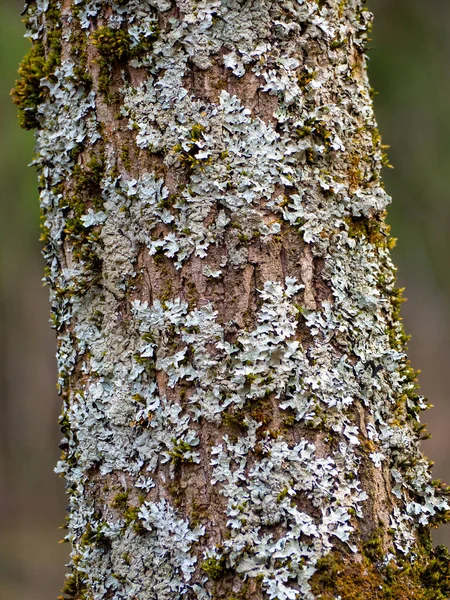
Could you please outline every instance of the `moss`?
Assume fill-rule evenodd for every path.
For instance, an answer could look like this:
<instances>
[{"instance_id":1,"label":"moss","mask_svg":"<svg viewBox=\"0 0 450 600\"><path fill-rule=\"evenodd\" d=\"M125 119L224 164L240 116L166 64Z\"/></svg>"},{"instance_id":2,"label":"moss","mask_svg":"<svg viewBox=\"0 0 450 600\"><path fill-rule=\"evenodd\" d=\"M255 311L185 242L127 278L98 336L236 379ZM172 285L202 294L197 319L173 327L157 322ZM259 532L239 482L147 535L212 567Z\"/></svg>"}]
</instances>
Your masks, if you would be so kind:
<instances>
[{"instance_id":1,"label":"moss","mask_svg":"<svg viewBox=\"0 0 450 600\"><path fill-rule=\"evenodd\" d=\"M363 545L363 549L365 556L373 562L378 562L382 561L384 556L383 539L383 529L381 525L379 528L375 529L371 536Z\"/></svg>"},{"instance_id":2,"label":"moss","mask_svg":"<svg viewBox=\"0 0 450 600\"><path fill-rule=\"evenodd\" d=\"M85 531L80 541L80 545L81 547L93 545L104 547L108 547L110 545L109 541L101 529L101 526L96 529L93 529L90 523L88 523Z\"/></svg>"},{"instance_id":3,"label":"moss","mask_svg":"<svg viewBox=\"0 0 450 600\"><path fill-rule=\"evenodd\" d=\"M130 156L129 147L125 145L123 145L120 154L120 156L122 163L126 170L131 170L131 163Z\"/></svg>"},{"instance_id":4,"label":"moss","mask_svg":"<svg viewBox=\"0 0 450 600\"><path fill-rule=\"evenodd\" d=\"M273 419L273 407L269 395L262 398L255 398L246 401L243 407L238 409L230 407L224 410L222 414L222 421L225 426L239 431L246 430L247 426L243 420L247 417L261 424L257 432L257 437L262 438L266 433ZM247 383L250 381L246 377ZM252 378L251 374L250 379Z\"/></svg>"},{"instance_id":5,"label":"moss","mask_svg":"<svg viewBox=\"0 0 450 600\"><path fill-rule=\"evenodd\" d=\"M140 394L136 394L132 396L132 399L137 402L143 404L147 403L146 402L145 398Z\"/></svg>"},{"instance_id":6,"label":"moss","mask_svg":"<svg viewBox=\"0 0 450 600\"><path fill-rule=\"evenodd\" d=\"M58 600L90 600L91 597L88 593L87 582L87 578L86 574L74 568L72 573L67 576L64 586L62 590L62 594L58 596Z\"/></svg>"},{"instance_id":7,"label":"moss","mask_svg":"<svg viewBox=\"0 0 450 600\"><path fill-rule=\"evenodd\" d=\"M305 70L305 71L300 72L297 78L299 87L303 89L305 89L308 84L313 80L316 74L316 72L315 71L311 73L310 72Z\"/></svg>"},{"instance_id":8,"label":"moss","mask_svg":"<svg viewBox=\"0 0 450 600\"><path fill-rule=\"evenodd\" d=\"M337 595L343 600L446 600L450 592L450 574L449 570L450 558L446 549L440 546L433 551L430 546L428 533L424 537L426 545L420 545L418 557L414 563L410 559L401 561L396 565L380 566L385 555L379 531L377 529L371 538L363 546L363 560L357 563L332 553L317 562L317 571L310 581L313 593L325 600L335 600Z\"/></svg>"},{"instance_id":9,"label":"moss","mask_svg":"<svg viewBox=\"0 0 450 600\"><path fill-rule=\"evenodd\" d=\"M174 506L178 508L182 506L183 502L183 499L184 491L180 486L178 482L174 481L173 483L169 485L168 490L172 498L172 502Z\"/></svg>"},{"instance_id":10,"label":"moss","mask_svg":"<svg viewBox=\"0 0 450 600\"><path fill-rule=\"evenodd\" d=\"M307 148L305 151L305 155L307 164L309 165L313 165L316 161L317 153L311 148Z\"/></svg>"},{"instance_id":11,"label":"moss","mask_svg":"<svg viewBox=\"0 0 450 600\"><path fill-rule=\"evenodd\" d=\"M224 557L216 558L218 557L209 557L201 563L201 568L207 575L210 580L216 581L222 578L226 575L227 568L226 567L226 558Z\"/></svg>"},{"instance_id":12,"label":"moss","mask_svg":"<svg viewBox=\"0 0 450 600\"><path fill-rule=\"evenodd\" d=\"M86 202L83 202L81 208L76 204L76 200L80 195L85 194L87 200L91 201L95 208L100 209L103 205L101 186L101 181L105 172L105 156L101 153L92 155L89 161L84 165L75 165L73 170L74 182L74 194L72 206L75 208L80 208L84 211Z\"/></svg>"},{"instance_id":13,"label":"moss","mask_svg":"<svg viewBox=\"0 0 450 600\"><path fill-rule=\"evenodd\" d=\"M111 504L112 507L123 511L124 510L128 508L128 501L129 493L128 491L124 491L117 494L116 495L113 500Z\"/></svg>"},{"instance_id":14,"label":"moss","mask_svg":"<svg viewBox=\"0 0 450 600\"><path fill-rule=\"evenodd\" d=\"M284 488L278 495L277 498L277 502L280 502L288 496L288 488Z\"/></svg>"},{"instance_id":15,"label":"moss","mask_svg":"<svg viewBox=\"0 0 450 600\"><path fill-rule=\"evenodd\" d=\"M138 57L151 51L154 42L157 38L159 34L159 28L155 25L153 29L137 44L133 45L129 33L124 29L105 26L100 27L91 33L91 41L99 53L99 57L96 61L100 70L98 78L98 90L109 104L120 99L118 94L111 94L110 89L113 79L113 69L127 60Z\"/></svg>"},{"instance_id":16,"label":"moss","mask_svg":"<svg viewBox=\"0 0 450 600\"><path fill-rule=\"evenodd\" d=\"M139 511L139 507L130 505L124 510L123 514L125 521L125 525L127 526L131 524L138 526L139 532L143 529L139 522L139 518L138 515ZM136 527L135 530L136 532Z\"/></svg>"},{"instance_id":17,"label":"moss","mask_svg":"<svg viewBox=\"0 0 450 600\"><path fill-rule=\"evenodd\" d=\"M199 294L197 290L196 286L192 281L188 281L186 285L186 294L188 302L189 307L192 311L197 305L199 298Z\"/></svg>"},{"instance_id":18,"label":"moss","mask_svg":"<svg viewBox=\"0 0 450 600\"><path fill-rule=\"evenodd\" d=\"M134 361L145 368L145 372L149 375L153 377L156 371L154 362L151 358L147 357L143 357L137 354L133 356Z\"/></svg>"},{"instance_id":19,"label":"moss","mask_svg":"<svg viewBox=\"0 0 450 600\"><path fill-rule=\"evenodd\" d=\"M391 246L389 237L390 231L390 227L385 223L384 219L385 215L383 214L379 217L346 217L345 221L348 227L348 235L352 238L365 238L368 242L377 247L385 248Z\"/></svg>"},{"instance_id":20,"label":"moss","mask_svg":"<svg viewBox=\"0 0 450 600\"><path fill-rule=\"evenodd\" d=\"M35 43L31 49L21 62L19 69L19 77L11 93L14 102L19 108L19 120L21 128L32 129L39 126L37 119L37 107L43 101L44 91L41 87L40 81L43 76L45 61L45 56L42 43Z\"/></svg>"},{"instance_id":21,"label":"moss","mask_svg":"<svg viewBox=\"0 0 450 600\"><path fill-rule=\"evenodd\" d=\"M86 275L89 274L89 281L93 284L101 274L102 262L96 251L96 247L99 243L99 233L96 229L86 228L81 218L86 214L86 208L90 206L99 211L103 206L101 183L105 170L104 155L100 152L92 155L85 165L78 164L73 167L72 189L64 195L61 201L63 207L68 206L70 212L67 216L64 231L65 235L70 238L73 245L73 258L79 262L83 263Z\"/></svg>"},{"instance_id":22,"label":"moss","mask_svg":"<svg viewBox=\"0 0 450 600\"><path fill-rule=\"evenodd\" d=\"M139 506L136 506L129 503L129 491L125 490L116 494L110 506L122 512L126 528L132 525L133 529L137 534L141 534L145 532L145 528L141 523L139 519ZM140 506L146 498L144 497L140 497L139 500Z\"/></svg>"},{"instance_id":23,"label":"moss","mask_svg":"<svg viewBox=\"0 0 450 600\"><path fill-rule=\"evenodd\" d=\"M111 62L118 61L128 58L131 44L128 32L122 29L114 29L107 26L103 26L92 32L91 37L93 44L97 49L101 56Z\"/></svg>"},{"instance_id":24,"label":"moss","mask_svg":"<svg viewBox=\"0 0 450 600\"><path fill-rule=\"evenodd\" d=\"M282 421L283 426L286 428L290 428L294 427L297 421L295 415L289 415L285 417L284 417Z\"/></svg>"},{"instance_id":25,"label":"moss","mask_svg":"<svg viewBox=\"0 0 450 600\"><path fill-rule=\"evenodd\" d=\"M310 118L305 121L303 127L297 128L295 132L298 138L303 139L306 137L311 136L313 137L315 143L319 143L324 145L326 149L329 149L331 145L332 132L328 129L327 124L323 121L317 120L314 118ZM311 152L313 151L309 149Z\"/></svg>"},{"instance_id":26,"label":"moss","mask_svg":"<svg viewBox=\"0 0 450 600\"><path fill-rule=\"evenodd\" d=\"M112 82L113 67L118 64L121 60L125 60L129 57L130 49L130 36L124 29L114 29L107 26L103 26L92 32L91 37L93 44L97 49L100 56L96 61L99 67L98 84L98 92L103 95L107 103L113 102L114 96L110 93L110 89Z\"/></svg>"},{"instance_id":27,"label":"moss","mask_svg":"<svg viewBox=\"0 0 450 600\"><path fill-rule=\"evenodd\" d=\"M168 453L171 458L172 464L178 464L182 462L192 462L192 458L186 458L186 454L192 451L192 446L180 439L172 438L172 442L173 446Z\"/></svg>"},{"instance_id":28,"label":"moss","mask_svg":"<svg viewBox=\"0 0 450 600\"><path fill-rule=\"evenodd\" d=\"M196 169L203 170L206 165L211 164L212 160L212 157L204 158L197 158L196 155L201 148L196 143L202 139L205 128L202 124L198 123L192 126L189 135L189 139L187 142L188 150L185 149L180 142L173 147L173 150L182 166L186 168L190 172Z\"/></svg>"},{"instance_id":29,"label":"moss","mask_svg":"<svg viewBox=\"0 0 450 600\"><path fill-rule=\"evenodd\" d=\"M61 63L61 15L56 0L51 0L45 15L46 33L45 42L41 39L35 40L31 48L20 64L18 72L19 78L11 92L12 99L19 109L19 120L21 127L28 129L39 128L39 123L37 115L38 107L44 100L47 92L45 87L41 85L41 79L50 78Z\"/></svg>"},{"instance_id":30,"label":"moss","mask_svg":"<svg viewBox=\"0 0 450 600\"><path fill-rule=\"evenodd\" d=\"M175 194L169 194L166 198L162 198L158 203L158 207L161 208L171 208L176 202L180 200L180 198Z\"/></svg>"},{"instance_id":31,"label":"moss","mask_svg":"<svg viewBox=\"0 0 450 600\"><path fill-rule=\"evenodd\" d=\"M160 297L161 302L166 302L170 300L173 296L173 288L172 281L168 280L165 286L165 288Z\"/></svg>"},{"instance_id":32,"label":"moss","mask_svg":"<svg viewBox=\"0 0 450 600\"><path fill-rule=\"evenodd\" d=\"M389 148L389 145L382 144L382 140L381 135L377 127L371 127L370 131L372 138L372 143L374 151L381 151L381 163L383 167L389 168L393 168L389 161L388 154L384 151ZM371 97L373 98L376 93L371 87Z\"/></svg>"},{"instance_id":33,"label":"moss","mask_svg":"<svg viewBox=\"0 0 450 600\"><path fill-rule=\"evenodd\" d=\"M84 86L86 91L90 91L92 84L92 78L88 71L88 66L87 43L86 33L82 30L78 15L79 11L79 5L72 5L72 24L71 33L69 39L70 49L71 55L74 60L75 64L73 68L74 80L80 85Z\"/></svg>"},{"instance_id":34,"label":"moss","mask_svg":"<svg viewBox=\"0 0 450 600\"><path fill-rule=\"evenodd\" d=\"M338 17L340 20L343 16L345 8L347 4L348 0L340 0L338 7Z\"/></svg>"},{"instance_id":35,"label":"moss","mask_svg":"<svg viewBox=\"0 0 450 600\"><path fill-rule=\"evenodd\" d=\"M209 511L209 507L206 505L202 505L198 504L194 499L192 502L189 518L190 523L191 527L195 528L203 522L208 520Z\"/></svg>"}]
</instances>

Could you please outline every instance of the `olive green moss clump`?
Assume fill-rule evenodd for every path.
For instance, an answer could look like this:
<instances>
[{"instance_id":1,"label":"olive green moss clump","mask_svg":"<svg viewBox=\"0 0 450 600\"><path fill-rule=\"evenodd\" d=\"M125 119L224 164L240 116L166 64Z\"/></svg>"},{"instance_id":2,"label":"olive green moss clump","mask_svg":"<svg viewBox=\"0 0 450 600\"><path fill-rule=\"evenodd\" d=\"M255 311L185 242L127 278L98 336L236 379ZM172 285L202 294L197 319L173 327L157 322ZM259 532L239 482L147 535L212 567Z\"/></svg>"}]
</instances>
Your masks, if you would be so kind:
<instances>
[{"instance_id":1,"label":"olive green moss clump","mask_svg":"<svg viewBox=\"0 0 450 600\"><path fill-rule=\"evenodd\" d=\"M381 566L385 557L381 540L376 534L363 546L363 563L347 561L337 554L333 553L319 560L317 564L317 570L310 582L314 595L324 600L335 600L336 596L344 600L421 600L446 600L450 594L450 557L446 548L440 545L433 551L429 539L425 540L415 561L407 560L399 561L397 565Z\"/></svg>"},{"instance_id":2,"label":"olive green moss clump","mask_svg":"<svg viewBox=\"0 0 450 600\"><path fill-rule=\"evenodd\" d=\"M74 78L77 84L83 86L88 93L92 87L92 78L88 70L87 41L86 34L81 28L77 7L75 5L72 9L72 18L74 22L74 26L71 31L69 39L71 55L75 63L73 68Z\"/></svg>"},{"instance_id":3,"label":"olive green moss clump","mask_svg":"<svg viewBox=\"0 0 450 600\"><path fill-rule=\"evenodd\" d=\"M91 34L94 46L96 47L102 57L110 61L119 61L128 58L130 51L130 36L124 29L114 29L107 26L99 28Z\"/></svg>"},{"instance_id":4,"label":"olive green moss clump","mask_svg":"<svg viewBox=\"0 0 450 600\"><path fill-rule=\"evenodd\" d=\"M159 34L159 28L155 25L151 31L138 43L133 45L130 35L127 30L106 26L100 27L93 32L91 36L93 44L104 59L111 63L133 58L136 58L146 52L150 51Z\"/></svg>"},{"instance_id":5,"label":"olive green moss clump","mask_svg":"<svg viewBox=\"0 0 450 600\"><path fill-rule=\"evenodd\" d=\"M104 97L107 103L112 103L115 99L114 95L110 93L110 87L113 81L113 71L115 67L126 61L140 56L152 50L153 42L158 38L159 30L157 27L139 43L133 45L130 34L125 29L102 26L95 30L91 35L91 39L100 56L96 61L100 70L98 80L98 90Z\"/></svg>"},{"instance_id":6,"label":"olive green moss clump","mask_svg":"<svg viewBox=\"0 0 450 600\"><path fill-rule=\"evenodd\" d=\"M69 197L68 207L70 211L67 217L64 232L72 241L74 245L73 256L79 261L83 261L88 270L98 273L101 267L97 253L93 250L98 240L98 232L85 227L82 220L89 205L95 210L100 210L103 206L103 201L101 193L101 181L105 171L104 157L102 153L93 155L86 165L75 165L73 169L74 181L73 193ZM67 197L61 201L67 205Z\"/></svg>"},{"instance_id":7,"label":"olive green moss clump","mask_svg":"<svg viewBox=\"0 0 450 600\"><path fill-rule=\"evenodd\" d=\"M22 61L18 70L19 78L11 92L12 99L19 109L19 120L22 128L31 129L40 127L37 116L38 105L43 102L46 93L45 88L41 83L42 78L50 78L61 63L61 20L60 10L55 0L51 1L45 14L46 28L46 46L41 39L34 41L31 48Z\"/></svg>"},{"instance_id":8,"label":"olive green moss clump","mask_svg":"<svg viewBox=\"0 0 450 600\"><path fill-rule=\"evenodd\" d=\"M219 558L215 557L210 557L204 560L201 566L202 570L207 574L209 579L216 581L222 578L226 573L226 560L224 556Z\"/></svg>"},{"instance_id":9,"label":"olive green moss clump","mask_svg":"<svg viewBox=\"0 0 450 600\"><path fill-rule=\"evenodd\" d=\"M90 600L91 596L89 595L86 583L87 579L85 574L75 569L74 569L73 573L68 576L66 580L61 594L57 600Z\"/></svg>"}]
</instances>

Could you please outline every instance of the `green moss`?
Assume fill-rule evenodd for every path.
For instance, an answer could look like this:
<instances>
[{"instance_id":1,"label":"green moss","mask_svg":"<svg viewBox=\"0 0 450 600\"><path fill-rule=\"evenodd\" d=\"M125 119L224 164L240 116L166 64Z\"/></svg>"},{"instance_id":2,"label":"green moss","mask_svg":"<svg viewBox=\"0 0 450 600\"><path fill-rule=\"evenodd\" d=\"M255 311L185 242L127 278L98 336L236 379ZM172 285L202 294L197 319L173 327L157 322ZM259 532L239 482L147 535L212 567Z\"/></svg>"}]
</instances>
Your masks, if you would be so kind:
<instances>
[{"instance_id":1,"label":"green moss","mask_svg":"<svg viewBox=\"0 0 450 600\"><path fill-rule=\"evenodd\" d=\"M104 26L97 29L91 34L91 38L100 55L104 58L111 62L119 61L128 57L130 53L130 48L131 44L128 32L122 29L114 29L108 26Z\"/></svg>"},{"instance_id":2,"label":"green moss","mask_svg":"<svg viewBox=\"0 0 450 600\"><path fill-rule=\"evenodd\" d=\"M129 505L124 511L123 513L125 521L126 526L130 525L131 523L138 524L139 524L139 520L138 515L139 511L139 507Z\"/></svg>"},{"instance_id":3,"label":"green moss","mask_svg":"<svg viewBox=\"0 0 450 600\"><path fill-rule=\"evenodd\" d=\"M365 238L368 242L377 247L386 248L386 247L391 248L395 245L395 238L390 238L390 228L384 221L385 214L383 214L379 217L346 217L345 221L348 226L348 236L354 238Z\"/></svg>"},{"instance_id":4,"label":"green moss","mask_svg":"<svg viewBox=\"0 0 450 600\"><path fill-rule=\"evenodd\" d=\"M186 458L186 454L192 451L192 446L182 440L176 438L172 438L172 442L173 446L168 453L171 458L172 464L178 464L182 462L192 462L192 458Z\"/></svg>"},{"instance_id":5,"label":"green moss","mask_svg":"<svg viewBox=\"0 0 450 600\"><path fill-rule=\"evenodd\" d=\"M73 209L82 214L84 213L87 202L92 203L93 207L97 209L101 209L103 205L101 182L105 172L105 161L104 154L92 155L89 161L84 165L76 164L73 169L74 185L74 192L70 204Z\"/></svg>"},{"instance_id":6,"label":"green moss","mask_svg":"<svg viewBox=\"0 0 450 600\"><path fill-rule=\"evenodd\" d=\"M72 573L67 576L64 586L62 590L62 594L58 596L58 600L90 600L91 597L88 593L87 582L87 578L86 574L74 568Z\"/></svg>"},{"instance_id":7,"label":"green moss","mask_svg":"<svg viewBox=\"0 0 450 600\"><path fill-rule=\"evenodd\" d=\"M43 38L33 41L33 45L20 64L18 72L19 78L11 92L12 99L19 109L19 121L22 128L31 129L39 127L37 116L38 106L44 101L47 91L41 84L41 78L50 78L61 63L61 15L56 0L51 0L45 14L46 32L44 44Z\"/></svg>"},{"instance_id":8,"label":"green moss","mask_svg":"<svg viewBox=\"0 0 450 600\"><path fill-rule=\"evenodd\" d=\"M105 98L108 103L114 101L114 96L110 94L110 87L112 83L112 77L113 67L120 62L129 58L131 42L128 32L122 29L114 29L107 26L103 26L92 32L91 39L100 56L96 61L99 67L98 84L98 90Z\"/></svg>"},{"instance_id":9,"label":"green moss","mask_svg":"<svg viewBox=\"0 0 450 600\"><path fill-rule=\"evenodd\" d=\"M120 156L122 163L126 170L131 170L131 162L130 158L129 147L125 145L123 145L120 154Z\"/></svg>"},{"instance_id":10,"label":"green moss","mask_svg":"<svg viewBox=\"0 0 450 600\"><path fill-rule=\"evenodd\" d=\"M305 71L300 72L297 78L298 82L300 88L305 89L308 84L313 80L316 74L316 72L315 71L311 73L305 70Z\"/></svg>"},{"instance_id":11,"label":"green moss","mask_svg":"<svg viewBox=\"0 0 450 600\"><path fill-rule=\"evenodd\" d=\"M37 119L37 107L43 100L45 91L41 88L40 81L43 76L45 61L45 56L42 43L35 43L31 49L21 62L19 69L19 77L11 93L13 101L19 108L19 121L22 128L28 129L32 129L39 126Z\"/></svg>"},{"instance_id":12,"label":"green moss","mask_svg":"<svg viewBox=\"0 0 450 600\"><path fill-rule=\"evenodd\" d=\"M277 502L280 502L288 496L288 488L284 488L278 495L277 498Z\"/></svg>"},{"instance_id":13,"label":"green moss","mask_svg":"<svg viewBox=\"0 0 450 600\"><path fill-rule=\"evenodd\" d=\"M203 522L208 520L208 515L209 513L208 506L198 504L194 499L192 502L189 518L190 523L193 529L199 525Z\"/></svg>"},{"instance_id":14,"label":"green moss","mask_svg":"<svg viewBox=\"0 0 450 600\"><path fill-rule=\"evenodd\" d=\"M110 544L104 533L101 529L101 527L96 528L98 529L93 529L90 523L88 523L85 531L81 539L80 543L81 547L93 545L108 547Z\"/></svg>"},{"instance_id":15,"label":"green moss","mask_svg":"<svg viewBox=\"0 0 450 600\"><path fill-rule=\"evenodd\" d=\"M414 563L409 560L400 561L397 565L380 566L385 554L378 529L363 548L363 558L361 562L354 562L333 553L319 560L317 564L317 571L311 579L312 592L323 600L334 600L338 595L343 600L446 600L450 592L449 554L445 548L439 547L433 551L430 546L428 534L424 535L425 546L420 542L418 557Z\"/></svg>"},{"instance_id":16,"label":"green moss","mask_svg":"<svg viewBox=\"0 0 450 600\"><path fill-rule=\"evenodd\" d=\"M112 94L110 90L113 79L113 74L114 68L128 60L138 57L151 51L154 42L157 38L159 34L159 29L156 24L152 31L147 34L138 44L133 45L129 33L124 29L105 26L100 27L91 33L91 41L99 53L99 57L96 61L99 66L98 87L99 92L103 95L107 103L121 100L118 94Z\"/></svg>"},{"instance_id":17,"label":"green moss","mask_svg":"<svg viewBox=\"0 0 450 600\"><path fill-rule=\"evenodd\" d=\"M129 492L127 491L122 491L124 492L119 492L114 498L111 504L112 507L123 511L128 508L128 504Z\"/></svg>"},{"instance_id":18,"label":"green moss","mask_svg":"<svg viewBox=\"0 0 450 600\"><path fill-rule=\"evenodd\" d=\"M225 426L241 431L247 427L244 422L245 418L248 417L261 424L256 435L260 437L264 435L273 419L273 407L269 396L261 398L256 398L246 401L243 408L237 409L231 407L222 412L222 421ZM250 381L247 378L247 383ZM264 386L265 381L262 381Z\"/></svg>"},{"instance_id":19,"label":"green moss","mask_svg":"<svg viewBox=\"0 0 450 600\"><path fill-rule=\"evenodd\" d=\"M169 279L166 284L163 292L162 293L160 297L161 302L165 302L165 303L170 300L173 296L173 288L172 281Z\"/></svg>"},{"instance_id":20,"label":"green moss","mask_svg":"<svg viewBox=\"0 0 450 600\"><path fill-rule=\"evenodd\" d=\"M146 402L145 398L140 394L136 394L132 396L132 399L137 402L143 404L147 403Z\"/></svg>"},{"instance_id":21,"label":"green moss","mask_svg":"<svg viewBox=\"0 0 450 600\"><path fill-rule=\"evenodd\" d=\"M373 562L382 561L384 556L383 539L383 529L380 527L373 532L371 536L363 545L363 549L365 556Z\"/></svg>"},{"instance_id":22,"label":"green moss","mask_svg":"<svg viewBox=\"0 0 450 600\"><path fill-rule=\"evenodd\" d=\"M171 208L176 202L180 200L180 198L175 194L169 194L166 198L162 198L158 203L158 207L161 208Z\"/></svg>"},{"instance_id":23,"label":"green moss","mask_svg":"<svg viewBox=\"0 0 450 600\"><path fill-rule=\"evenodd\" d=\"M71 31L69 40L71 57L74 59L75 64L73 68L74 77L73 78L77 84L82 85L88 93L92 87L92 78L88 70L87 36L85 31L81 27L79 16L81 5L72 3L71 10L71 15L72 19L71 26Z\"/></svg>"},{"instance_id":24,"label":"green moss","mask_svg":"<svg viewBox=\"0 0 450 600\"><path fill-rule=\"evenodd\" d=\"M196 286L193 281L188 281L186 285L186 294L188 302L189 307L191 310L195 308L197 306L199 298L199 294L197 290Z\"/></svg>"},{"instance_id":25,"label":"green moss","mask_svg":"<svg viewBox=\"0 0 450 600\"><path fill-rule=\"evenodd\" d=\"M103 206L101 183L105 170L104 157L101 152L92 155L85 165L77 164L73 167L73 175L71 191L66 193L61 199L61 206L69 209L64 230L65 235L70 238L73 245L73 258L84 265L85 272L89 277L89 282L94 283L101 274L102 262L96 251L96 247L99 243L99 232L94 228L86 228L81 217L86 214L87 208L91 206L99 211Z\"/></svg>"},{"instance_id":26,"label":"green moss","mask_svg":"<svg viewBox=\"0 0 450 600\"><path fill-rule=\"evenodd\" d=\"M309 165L313 165L316 161L317 153L311 148L307 148L305 151L305 155L307 164Z\"/></svg>"},{"instance_id":27,"label":"green moss","mask_svg":"<svg viewBox=\"0 0 450 600\"><path fill-rule=\"evenodd\" d=\"M302 139L308 136L313 136L315 143L322 143L326 149L330 148L331 144L331 138L332 134L330 130L327 128L327 124L323 121L317 120L314 118L310 118L305 121L303 127L296 129L296 135L301 139Z\"/></svg>"},{"instance_id":28,"label":"green moss","mask_svg":"<svg viewBox=\"0 0 450 600\"><path fill-rule=\"evenodd\" d=\"M201 565L201 569L205 572L210 580L216 581L222 578L226 575L226 558L224 557L216 558L218 557L210 557L205 560Z\"/></svg>"},{"instance_id":29,"label":"green moss","mask_svg":"<svg viewBox=\"0 0 450 600\"><path fill-rule=\"evenodd\" d=\"M283 426L286 428L290 428L294 427L297 421L295 415L289 415L285 417L284 417L282 421Z\"/></svg>"},{"instance_id":30,"label":"green moss","mask_svg":"<svg viewBox=\"0 0 450 600\"><path fill-rule=\"evenodd\" d=\"M200 149L196 142L202 139L205 128L202 124L198 123L191 127L189 140L187 143L189 149L187 150L179 143L174 146L173 150L182 166L186 168L190 172L196 169L203 170L205 166L211 164L212 160L212 157L198 159L196 156Z\"/></svg>"},{"instance_id":31,"label":"green moss","mask_svg":"<svg viewBox=\"0 0 450 600\"><path fill-rule=\"evenodd\" d=\"M117 493L111 504L111 507L121 511L125 522L125 528L132 526L135 533L140 534L144 533L145 529L139 519L139 506L136 506L129 503L129 491L124 491ZM145 497L139 497L140 506L145 500Z\"/></svg>"}]
</instances>

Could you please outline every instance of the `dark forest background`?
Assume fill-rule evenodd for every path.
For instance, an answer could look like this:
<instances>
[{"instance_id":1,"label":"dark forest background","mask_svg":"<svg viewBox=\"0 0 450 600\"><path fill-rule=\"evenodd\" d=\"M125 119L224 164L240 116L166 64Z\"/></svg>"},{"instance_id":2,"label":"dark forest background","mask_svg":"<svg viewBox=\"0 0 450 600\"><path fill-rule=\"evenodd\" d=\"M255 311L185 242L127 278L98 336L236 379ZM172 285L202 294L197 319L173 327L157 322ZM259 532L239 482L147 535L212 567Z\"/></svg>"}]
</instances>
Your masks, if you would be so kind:
<instances>
[{"instance_id":1,"label":"dark forest background","mask_svg":"<svg viewBox=\"0 0 450 600\"><path fill-rule=\"evenodd\" d=\"M49 326L48 292L42 285L43 262L40 255L38 199L35 172L26 166L33 158L33 134L20 130L9 95L18 65L28 46L20 19L22 4L15 0L1 0L0 15L0 392L0 600L55 600L62 583L68 551L67 545L58 543L65 533L57 528L63 523L65 502L62 483L52 471L59 456L59 433L57 423L60 405L56 392L55 344L54 333ZM389 217L394 236L400 238L393 255L399 268L399 284L407 288L403 314L407 331L411 334L410 355L414 367L422 370L420 381L423 392L436 407L423 416L433 436L424 446L425 453L435 461L435 477L450 481L450 404L448 377L450 370L450 142L450 2L443 0L369 0L369 7L376 15L370 54L370 79L378 94L375 99L377 117L384 142L390 145L389 158L395 168L384 173L387 190L394 198ZM435 542L450 544L450 529L436 531Z\"/></svg>"}]
</instances>

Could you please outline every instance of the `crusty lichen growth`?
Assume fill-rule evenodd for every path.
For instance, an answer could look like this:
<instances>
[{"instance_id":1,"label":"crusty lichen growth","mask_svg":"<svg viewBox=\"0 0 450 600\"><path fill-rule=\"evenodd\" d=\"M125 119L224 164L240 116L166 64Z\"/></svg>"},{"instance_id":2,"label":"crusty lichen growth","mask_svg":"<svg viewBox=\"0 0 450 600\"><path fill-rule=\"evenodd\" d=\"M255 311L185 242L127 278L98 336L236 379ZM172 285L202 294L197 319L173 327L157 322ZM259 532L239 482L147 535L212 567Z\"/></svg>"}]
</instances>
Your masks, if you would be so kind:
<instances>
[{"instance_id":1,"label":"crusty lichen growth","mask_svg":"<svg viewBox=\"0 0 450 600\"><path fill-rule=\"evenodd\" d=\"M64 598L164 600L186 599L263 599L445 598L448 594L447 554L429 548L429 528L447 519L448 504L418 446L424 431L417 415L426 407L405 354L406 340L399 314L401 300L389 251L392 244L384 219L388 199L379 179L385 159L372 110L364 53L371 17L360 0L267 0L247 4L232 0L73 0L72 4L37 0L27 8L28 33L34 44L15 91L24 127L38 126L36 164L40 172L44 247L58 346L59 383L63 400L61 422L63 455L57 470L66 477L69 498L68 539L72 544L72 570L64 590Z\"/></svg>"}]
</instances>

